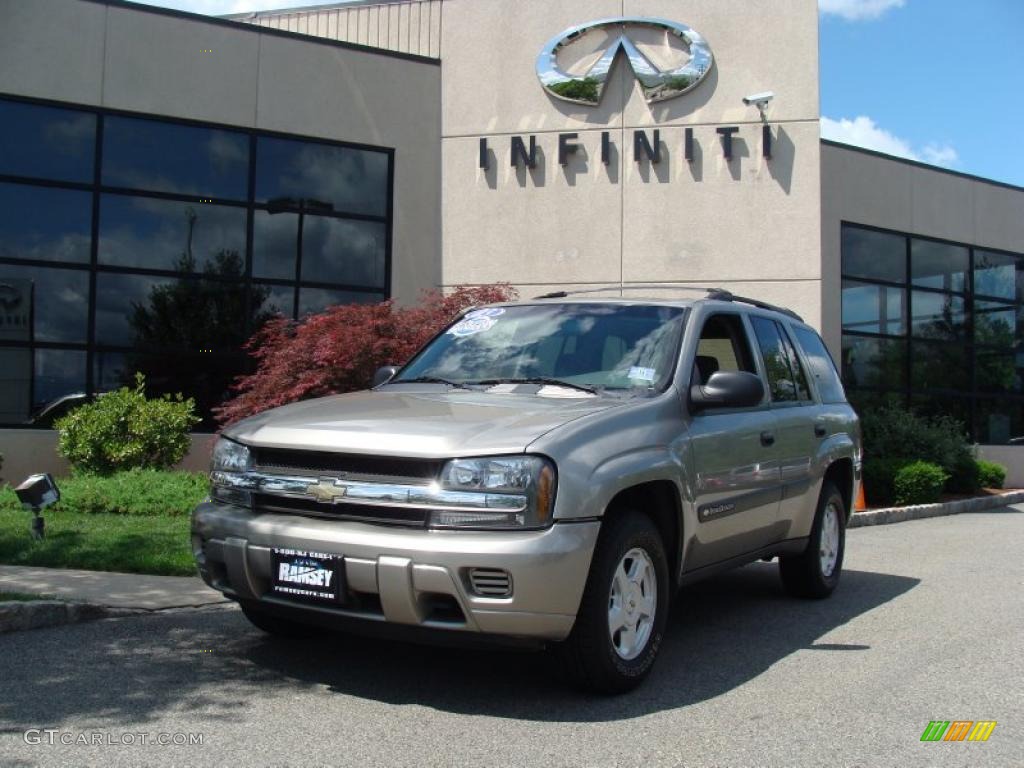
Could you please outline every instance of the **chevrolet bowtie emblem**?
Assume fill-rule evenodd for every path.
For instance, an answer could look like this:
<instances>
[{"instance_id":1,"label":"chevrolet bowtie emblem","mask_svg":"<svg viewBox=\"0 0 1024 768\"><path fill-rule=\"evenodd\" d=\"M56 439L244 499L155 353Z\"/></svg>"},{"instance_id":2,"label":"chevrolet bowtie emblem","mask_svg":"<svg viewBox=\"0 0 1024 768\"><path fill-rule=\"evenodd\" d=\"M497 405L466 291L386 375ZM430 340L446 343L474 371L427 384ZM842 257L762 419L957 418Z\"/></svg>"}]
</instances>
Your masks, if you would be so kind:
<instances>
[{"instance_id":1,"label":"chevrolet bowtie emblem","mask_svg":"<svg viewBox=\"0 0 1024 768\"><path fill-rule=\"evenodd\" d=\"M333 503L346 495L347 490L346 486L337 484L339 482L330 478L321 478L315 483L311 483L306 489L306 493L314 498L317 502L324 503Z\"/></svg>"},{"instance_id":2,"label":"chevrolet bowtie emblem","mask_svg":"<svg viewBox=\"0 0 1024 768\"><path fill-rule=\"evenodd\" d=\"M713 65L713 57L710 47L701 35L685 25L664 19L636 17L617 17L597 20L570 28L553 38L544 46L536 61L537 75L542 85L552 96L570 102L592 106L598 104L617 57L624 55L635 77L639 80L645 99L650 104L679 96L695 87L707 76ZM680 65L664 69L654 64L637 46L633 37L650 42L660 39L664 48L673 39L688 51L688 60ZM561 68L558 59L562 50L578 44L585 50L599 57L585 73L571 73ZM607 36L607 42L599 42L601 33Z\"/></svg>"}]
</instances>

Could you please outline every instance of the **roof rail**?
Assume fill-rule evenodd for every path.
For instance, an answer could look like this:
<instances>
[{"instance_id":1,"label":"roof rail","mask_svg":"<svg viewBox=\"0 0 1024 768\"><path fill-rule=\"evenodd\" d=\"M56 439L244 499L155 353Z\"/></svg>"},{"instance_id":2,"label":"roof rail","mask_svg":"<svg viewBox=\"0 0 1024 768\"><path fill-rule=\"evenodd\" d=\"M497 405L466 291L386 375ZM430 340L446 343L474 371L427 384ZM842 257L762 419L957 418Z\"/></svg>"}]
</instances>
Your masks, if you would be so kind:
<instances>
[{"instance_id":1,"label":"roof rail","mask_svg":"<svg viewBox=\"0 0 1024 768\"><path fill-rule=\"evenodd\" d=\"M568 291L557 291L540 295L533 297L533 300L565 298L576 295L599 293L609 291L621 291L626 289L655 290L680 290L695 291L705 293L721 289L710 289L705 286L698 286L682 284L624 284L588 289L583 289Z\"/></svg>"},{"instance_id":2,"label":"roof rail","mask_svg":"<svg viewBox=\"0 0 1024 768\"><path fill-rule=\"evenodd\" d=\"M709 289L707 293L707 299L743 303L762 309L778 312L794 319L800 322L804 322L803 318L795 312L789 309L758 300L735 295L729 291L722 289Z\"/></svg>"}]
</instances>

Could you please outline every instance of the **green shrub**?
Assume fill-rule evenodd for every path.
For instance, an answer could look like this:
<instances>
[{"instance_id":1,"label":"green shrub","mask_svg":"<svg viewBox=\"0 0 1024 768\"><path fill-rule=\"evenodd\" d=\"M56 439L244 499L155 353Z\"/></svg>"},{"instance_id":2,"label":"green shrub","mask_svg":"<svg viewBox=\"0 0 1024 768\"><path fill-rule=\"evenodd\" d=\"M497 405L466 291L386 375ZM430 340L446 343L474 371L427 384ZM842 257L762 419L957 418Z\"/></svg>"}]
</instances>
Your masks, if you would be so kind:
<instances>
[{"instance_id":1,"label":"green shrub","mask_svg":"<svg viewBox=\"0 0 1024 768\"><path fill-rule=\"evenodd\" d=\"M61 501L46 510L46 516L59 516L63 513L86 514L112 514L142 516L187 516L207 494L208 482L204 473L173 472L145 469L135 469L106 476L84 474L56 480L61 493ZM13 489L5 487L0 490L0 511L22 510Z\"/></svg>"},{"instance_id":2,"label":"green shrub","mask_svg":"<svg viewBox=\"0 0 1024 768\"><path fill-rule=\"evenodd\" d=\"M937 501L944 487L949 476L941 467L933 463L922 461L917 461L904 466L897 471L893 479L894 502L898 505L925 504Z\"/></svg>"},{"instance_id":3,"label":"green shrub","mask_svg":"<svg viewBox=\"0 0 1024 768\"><path fill-rule=\"evenodd\" d=\"M981 487L988 488L1000 489L1004 487L1006 476L1006 468L999 464L983 460L977 462L979 473L979 482Z\"/></svg>"},{"instance_id":4,"label":"green shrub","mask_svg":"<svg viewBox=\"0 0 1024 768\"><path fill-rule=\"evenodd\" d=\"M978 490L980 485L971 445L960 422L948 416L926 418L896 406L889 405L865 411L862 415L862 430L866 457L901 462L905 465L917 461L925 461L942 467L949 479L946 490L957 493L972 493Z\"/></svg>"},{"instance_id":5,"label":"green shrub","mask_svg":"<svg viewBox=\"0 0 1024 768\"><path fill-rule=\"evenodd\" d=\"M863 466L863 484L867 503L873 507L879 507L890 506L894 504L894 479L898 471L909 462L903 459L871 458L865 460Z\"/></svg>"},{"instance_id":6,"label":"green shrub","mask_svg":"<svg viewBox=\"0 0 1024 768\"><path fill-rule=\"evenodd\" d=\"M190 446L189 431L200 419L194 414L194 400L182 398L181 394L154 399L146 399L144 389L144 376L137 374L135 388L125 387L98 397L94 402L78 407L54 424L59 434L58 450L76 470L100 474L136 468L167 469L184 457Z\"/></svg>"}]
</instances>

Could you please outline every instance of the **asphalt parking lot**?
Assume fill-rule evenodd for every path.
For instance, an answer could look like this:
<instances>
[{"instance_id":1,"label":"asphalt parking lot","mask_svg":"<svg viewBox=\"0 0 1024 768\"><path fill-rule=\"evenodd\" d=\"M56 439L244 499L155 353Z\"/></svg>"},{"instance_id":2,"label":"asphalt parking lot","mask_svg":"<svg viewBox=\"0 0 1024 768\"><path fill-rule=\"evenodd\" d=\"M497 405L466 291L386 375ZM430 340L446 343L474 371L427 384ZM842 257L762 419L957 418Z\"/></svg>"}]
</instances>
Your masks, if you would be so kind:
<instances>
[{"instance_id":1,"label":"asphalt parking lot","mask_svg":"<svg viewBox=\"0 0 1024 768\"><path fill-rule=\"evenodd\" d=\"M651 680L633 695L593 699L567 690L551 657L534 653L437 648L317 634L301 642L273 641L251 627L236 609L212 608L109 620L0 636L0 763L6 765L131 765L688 766L1019 766L1024 763L1024 599L1024 506L997 511L850 530L844 579L832 600L799 602L783 596L774 564L759 563L683 591L676 603L667 640ZM986 743L921 743L920 736L930 720L995 720L998 724ZM142 746L138 734L202 733L201 746ZM53 743L26 744L24 731L57 728ZM81 744L83 738L137 742L133 744Z\"/></svg>"}]
</instances>

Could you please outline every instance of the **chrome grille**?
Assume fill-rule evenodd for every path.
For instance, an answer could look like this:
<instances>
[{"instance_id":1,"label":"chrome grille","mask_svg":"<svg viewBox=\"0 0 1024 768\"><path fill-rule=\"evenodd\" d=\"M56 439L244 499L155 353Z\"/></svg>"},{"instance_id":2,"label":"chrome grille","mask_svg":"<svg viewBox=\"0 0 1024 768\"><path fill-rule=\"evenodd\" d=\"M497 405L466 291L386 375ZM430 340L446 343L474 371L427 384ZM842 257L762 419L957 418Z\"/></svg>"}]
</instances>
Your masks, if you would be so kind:
<instances>
[{"instance_id":1,"label":"chrome grille","mask_svg":"<svg viewBox=\"0 0 1024 768\"><path fill-rule=\"evenodd\" d=\"M468 576L472 590L475 594L485 597L507 597L512 595L512 584L511 575L506 571L500 569L474 568L469 570Z\"/></svg>"}]
</instances>

